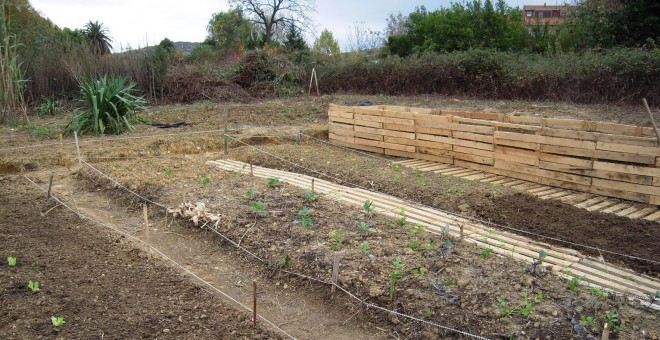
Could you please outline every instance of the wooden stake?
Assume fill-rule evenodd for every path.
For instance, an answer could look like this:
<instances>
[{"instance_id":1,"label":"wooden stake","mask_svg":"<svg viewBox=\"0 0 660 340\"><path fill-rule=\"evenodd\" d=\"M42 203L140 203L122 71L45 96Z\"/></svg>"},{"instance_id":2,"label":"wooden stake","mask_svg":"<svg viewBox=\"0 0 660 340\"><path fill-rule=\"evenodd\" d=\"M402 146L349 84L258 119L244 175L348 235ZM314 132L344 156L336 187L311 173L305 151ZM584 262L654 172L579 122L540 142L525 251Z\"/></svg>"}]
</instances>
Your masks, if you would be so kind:
<instances>
[{"instance_id":1,"label":"wooden stake","mask_svg":"<svg viewBox=\"0 0 660 340\"><path fill-rule=\"evenodd\" d=\"M148 209L146 204L143 204L143 212L145 229L144 230L144 235L145 241L147 244L147 251L148 259L151 259L150 238L149 228L148 213Z\"/></svg>"},{"instance_id":2,"label":"wooden stake","mask_svg":"<svg viewBox=\"0 0 660 340\"><path fill-rule=\"evenodd\" d=\"M605 323L604 326L601 340L608 340L609 336L609 328L607 323Z\"/></svg>"},{"instance_id":3,"label":"wooden stake","mask_svg":"<svg viewBox=\"0 0 660 340\"><path fill-rule=\"evenodd\" d=\"M302 129L300 130L299 131L297 138L297 144L300 145L302 140Z\"/></svg>"},{"instance_id":4,"label":"wooden stake","mask_svg":"<svg viewBox=\"0 0 660 340\"><path fill-rule=\"evenodd\" d=\"M643 98L642 100L645 108L648 114L656 135L658 142L658 146L660 146L660 131L653 117L653 115L647 102L646 98Z\"/></svg>"},{"instance_id":5,"label":"wooden stake","mask_svg":"<svg viewBox=\"0 0 660 340\"><path fill-rule=\"evenodd\" d=\"M74 138L76 146L77 154L78 158L78 162L79 166L82 166L82 161L81 157L79 144L78 140L77 131L74 131Z\"/></svg>"},{"instance_id":6,"label":"wooden stake","mask_svg":"<svg viewBox=\"0 0 660 340\"><path fill-rule=\"evenodd\" d=\"M47 192L47 197L45 198L50 199L51 197L51 191L53 180L53 175L51 175L49 180L49 184Z\"/></svg>"},{"instance_id":7,"label":"wooden stake","mask_svg":"<svg viewBox=\"0 0 660 340\"><path fill-rule=\"evenodd\" d=\"M331 294L334 296L336 289L337 279L339 267L339 259L338 252L334 252L333 259L333 267L332 278L331 282L332 282L331 290Z\"/></svg>"},{"instance_id":8,"label":"wooden stake","mask_svg":"<svg viewBox=\"0 0 660 340\"><path fill-rule=\"evenodd\" d=\"M253 166L251 161L250 163L250 176L254 176L253 171Z\"/></svg>"},{"instance_id":9,"label":"wooden stake","mask_svg":"<svg viewBox=\"0 0 660 340\"><path fill-rule=\"evenodd\" d=\"M227 135L228 131L228 111L226 107L224 110L224 154L226 155L228 152L228 139Z\"/></svg>"},{"instance_id":10,"label":"wooden stake","mask_svg":"<svg viewBox=\"0 0 660 340\"><path fill-rule=\"evenodd\" d=\"M253 280L253 327L256 328L257 320L257 284L256 280Z\"/></svg>"},{"instance_id":11,"label":"wooden stake","mask_svg":"<svg viewBox=\"0 0 660 340\"><path fill-rule=\"evenodd\" d=\"M464 236L464 228L463 224L461 224L459 225L460 231L460 239L463 240Z\"/></svg>"},{"instance_id":12,"label":"wooden stake","mask_svg":"<svg viewBox=\"0 0 660 340\"><path fill-rule=\"evenodd\" d=\"M311 180L311 192L314 193L315 191L315 180L313 177Z\"/></svg>"}]
</instances>

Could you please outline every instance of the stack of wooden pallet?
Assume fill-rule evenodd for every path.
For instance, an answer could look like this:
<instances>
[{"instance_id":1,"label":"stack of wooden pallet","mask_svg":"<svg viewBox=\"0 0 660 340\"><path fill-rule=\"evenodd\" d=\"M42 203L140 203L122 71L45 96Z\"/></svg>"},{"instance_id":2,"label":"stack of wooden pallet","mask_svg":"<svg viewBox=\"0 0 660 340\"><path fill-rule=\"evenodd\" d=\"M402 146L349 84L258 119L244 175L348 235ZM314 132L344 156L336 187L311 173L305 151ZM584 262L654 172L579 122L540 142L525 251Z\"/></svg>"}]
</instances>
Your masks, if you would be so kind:
<instances>
[{"instance_id":1,"label":"stack of wooden pallet","mask_svg":"<svg viewBox=\"0 0 660 340\"><path fill-rule=\"evenodd\" d=\"M499 113L450 111L390 106L353 107L330 105L329 112L330 140L334 143L353 148L388 155L434 161L552 186L641 202L660 205L660 146L652 128L581 120L515 116Z\"/></svg>"}]
</instances>

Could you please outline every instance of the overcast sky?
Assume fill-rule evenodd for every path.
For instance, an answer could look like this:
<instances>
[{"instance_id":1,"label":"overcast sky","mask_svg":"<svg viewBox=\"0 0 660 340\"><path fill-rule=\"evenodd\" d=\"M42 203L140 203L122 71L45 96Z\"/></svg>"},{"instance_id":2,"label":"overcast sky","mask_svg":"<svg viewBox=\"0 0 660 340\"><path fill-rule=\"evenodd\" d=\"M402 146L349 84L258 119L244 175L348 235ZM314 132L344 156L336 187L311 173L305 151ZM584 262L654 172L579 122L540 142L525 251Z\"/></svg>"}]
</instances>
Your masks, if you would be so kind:
<instances>
[{"instance_id":1,"label":"overcast sky","mask_svg":"<svg viewBox=\"0 0 660 340\"><path fill-rule=\"evenodd\" d=\"M166 37L173 41L201 42L206 38L206 26L213 13L220 11L226 11L229 7L226 0L190 0L186 1L176 0L29 0L33 7L60 27L81 28L88 21L99 21L109 28L115 51L120 51L120 46L136 48L156 44ZM323 28L331 30L343 50L347 49L349 27L357 22L364 22L364 26L381 32L386 26L386 19L389 14L401 12L407 14L413 11L416 6L424 5L429 11L452 3L448 0L419 0L415 1L401 0L316 0L317 12L314 16L317 36ZM513 7L520 7L524 4L543 4L543 0L508 0L508 4ZM312 43L314 38L309 37L307 42Z\"/></svg>"}]
</instances>

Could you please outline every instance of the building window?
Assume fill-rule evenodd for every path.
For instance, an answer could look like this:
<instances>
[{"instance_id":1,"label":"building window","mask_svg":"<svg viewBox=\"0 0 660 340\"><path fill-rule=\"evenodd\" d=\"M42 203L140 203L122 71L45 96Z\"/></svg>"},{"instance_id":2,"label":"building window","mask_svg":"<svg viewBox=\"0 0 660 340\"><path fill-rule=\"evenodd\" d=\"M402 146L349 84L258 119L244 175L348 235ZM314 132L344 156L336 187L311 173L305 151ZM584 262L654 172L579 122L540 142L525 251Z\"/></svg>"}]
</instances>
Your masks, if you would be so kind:
<instances>
[{"instance_id":1,"label":"building window","mask_svg":"<svg viewBox=\"0 0 660 340\"><path fill-rule=\"evenodd\" d=\"M532 17L533 15L533 11L526 11L526 16L528 17Z\"/></svg>"}]
</instances>

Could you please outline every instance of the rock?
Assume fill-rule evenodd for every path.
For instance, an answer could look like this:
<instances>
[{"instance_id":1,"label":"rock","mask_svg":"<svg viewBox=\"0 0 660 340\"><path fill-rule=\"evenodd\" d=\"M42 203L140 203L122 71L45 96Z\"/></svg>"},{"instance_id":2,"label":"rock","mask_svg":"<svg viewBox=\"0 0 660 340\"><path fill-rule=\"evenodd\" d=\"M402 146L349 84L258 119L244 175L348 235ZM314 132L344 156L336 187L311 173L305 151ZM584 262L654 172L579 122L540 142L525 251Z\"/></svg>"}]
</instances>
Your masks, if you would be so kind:
<instances>
[{"instance_id":1,"label":"rock","mask_svg":"<svg viewBox=\"0 0 660 340\"><path fill-rule=\"evenodd\" d=\"M169 333L170 331L170 329L163 329L163 333Z\"/></svg>"}]
</instances>

